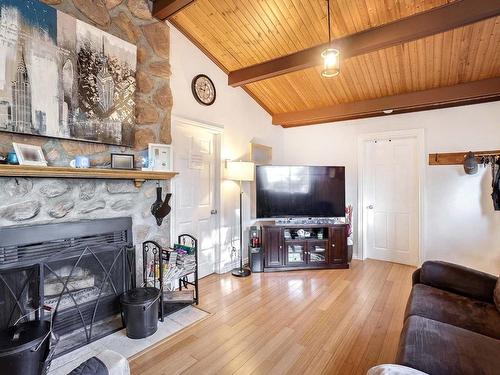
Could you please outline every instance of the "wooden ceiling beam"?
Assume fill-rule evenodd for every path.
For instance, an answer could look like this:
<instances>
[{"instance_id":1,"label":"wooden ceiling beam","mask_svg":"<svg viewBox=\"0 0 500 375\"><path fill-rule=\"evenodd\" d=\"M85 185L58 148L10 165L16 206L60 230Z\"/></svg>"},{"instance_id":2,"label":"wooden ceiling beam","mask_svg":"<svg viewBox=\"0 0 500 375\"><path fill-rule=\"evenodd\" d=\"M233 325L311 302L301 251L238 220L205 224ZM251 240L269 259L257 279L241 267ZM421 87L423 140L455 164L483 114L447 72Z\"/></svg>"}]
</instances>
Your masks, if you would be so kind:
<instances>
[{"instance_id":1,"label":"wooden ceiling beam","mask_svg":"<svg viewBox=\"0 0 500 375\"><path fill-rule=\"evenodd\" d=\"M355 119L388 115L384 111L395 114L427 110L477 103L500 100L500 77L426 90L356 102L334 105L326 107L296 112L277 114L273 116L273 124L285 127L292 127L325 123Z\"/></svg>"},{"instance_id":2,"label":"wooden ceiling beam","mask_svg":"<svg viewBox=\"0 0 500 375\"><path fill-rule=\"evenodd\" d=\"M341 58L345 59L386 48L440 33L496 16L500 14L500 2L496 0L459 0L447 5L436 8L374 28L341 38L333 41L334 46L341 51ZM230 86L236 87L267 79L300 70L321 65L320 53L328 46L328 43L317 46L275 59L240 69L229 73L228 81Z\"/></svg>"},{"instance_id":3,"label":"wooden ceiling beam","mask_svg":"<svg viewBox=\"0 0 500 375\"><path fill-rule=\"evenodd\" d=\"M156 0L153 4L153 9L152 13L153 17L163 21L168 19L189 5L191 5L196 0Z\"/></svg>"}]
</instances>

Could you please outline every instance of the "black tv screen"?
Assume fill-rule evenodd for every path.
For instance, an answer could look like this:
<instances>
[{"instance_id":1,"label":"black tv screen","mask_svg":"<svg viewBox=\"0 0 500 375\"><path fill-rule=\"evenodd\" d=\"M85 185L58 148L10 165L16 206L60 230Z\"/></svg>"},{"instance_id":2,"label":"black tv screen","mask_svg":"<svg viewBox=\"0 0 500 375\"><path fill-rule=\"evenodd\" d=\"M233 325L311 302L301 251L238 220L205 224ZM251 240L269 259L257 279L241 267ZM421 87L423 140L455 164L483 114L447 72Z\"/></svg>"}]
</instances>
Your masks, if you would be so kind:
<instances>
[{"instance_id":1,"label":"black tv screen","mask_svg":"<svg viewBox=\"0 0 500 375\"><path fill-rule=\"evenodd\" d=\"M315 217L345 217L345 167L321 166L257 166L256 173L256 200L257 218Z\"/></svg>"}]
</instances>

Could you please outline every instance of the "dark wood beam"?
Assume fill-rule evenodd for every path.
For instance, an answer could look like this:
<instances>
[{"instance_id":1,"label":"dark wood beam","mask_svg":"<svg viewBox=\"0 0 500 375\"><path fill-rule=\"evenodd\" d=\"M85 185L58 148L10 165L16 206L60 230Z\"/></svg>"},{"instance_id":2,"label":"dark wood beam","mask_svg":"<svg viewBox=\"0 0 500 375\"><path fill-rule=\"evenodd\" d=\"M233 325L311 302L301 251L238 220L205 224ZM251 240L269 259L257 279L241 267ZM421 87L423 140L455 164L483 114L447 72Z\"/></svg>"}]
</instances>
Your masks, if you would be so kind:
<instances>
[{"instance_id":1,"label":"dark wood beam","mask_svg":"<svg viewBox=\"0 0 500 375\"><path fill-rule=\"evenodd\" d=\"M288 127L302 126L347 120L388 115L383 111L388 111L392 114L420 111L500 100L500 77L493 78L450 86L426 90L356 102L334 105L327 107L296 112L277 114L273 116L273 124Z\"/></svg>"},{"instance_id":2,"label":"dark wood beam","mask_svg":"<svg viewBox=\"0 0 500 375\"><path fill-rule=\"evenodd\" d=\"M387 24L338 39L333 41L334 46L341 51L341 58L345 59L375 51L440 33L496 16L500 14L500 0L459 0L444 6L439 7ZM229 73L229 85L235 87L244 85L323 64L319 55L328 45L323 44L282 57L251 66Z\"/></svg>"},{"instance_id":3,"label":"dark wood beam","mask_svg":"<svg viewBox=\"0 0 500 375\"><path fill-rule=\"evenodd\" d=\"M196 0L157 0L153 2L153 7L152 16L160 20L167 20L175 14L194 2Z\"/></svg>"}]
</instances>

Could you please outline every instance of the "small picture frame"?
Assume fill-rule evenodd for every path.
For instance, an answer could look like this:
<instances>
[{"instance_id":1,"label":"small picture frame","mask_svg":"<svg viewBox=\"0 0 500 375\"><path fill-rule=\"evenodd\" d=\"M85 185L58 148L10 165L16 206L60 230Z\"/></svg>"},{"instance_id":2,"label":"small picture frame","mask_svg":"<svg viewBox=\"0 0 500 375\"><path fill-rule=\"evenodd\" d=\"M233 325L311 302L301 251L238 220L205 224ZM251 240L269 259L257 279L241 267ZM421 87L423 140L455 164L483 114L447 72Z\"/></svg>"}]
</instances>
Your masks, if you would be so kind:
<instances>
[{"instance_id":1,"label":"small picture frame","mask_svg":"<svg viewBox=\"0 0 500 375\"><path fill-rule=\"evenodd\" d=\"M134 155L132 154L120 154L112 153L111 156L111 169L131 170L135 169L135 162Z\"/></svg>"},{"instance_id":2,"label":"small picture frame","mask_svg":"<svg viewBox=\"0 0 500 375\"><path fill-rule=\"evenodd\" d=\"M173 167L172 158L172 148L170 145L162 144L149 144L148 150L149 160L149 169L153 171L171 172Z\"/></svg>"},{"instance_id":3,"label":"small picture frame","mask_svg":"<svg viewBox=\"0 0 500 375\"><path fill-rule=\"evenodd\" d=\"M13 143L13 146L20 165L41 166L47 166L47 162L44 155L41 147L39 146L24 144L17 143Z\"/></svg>"}]
</instances>

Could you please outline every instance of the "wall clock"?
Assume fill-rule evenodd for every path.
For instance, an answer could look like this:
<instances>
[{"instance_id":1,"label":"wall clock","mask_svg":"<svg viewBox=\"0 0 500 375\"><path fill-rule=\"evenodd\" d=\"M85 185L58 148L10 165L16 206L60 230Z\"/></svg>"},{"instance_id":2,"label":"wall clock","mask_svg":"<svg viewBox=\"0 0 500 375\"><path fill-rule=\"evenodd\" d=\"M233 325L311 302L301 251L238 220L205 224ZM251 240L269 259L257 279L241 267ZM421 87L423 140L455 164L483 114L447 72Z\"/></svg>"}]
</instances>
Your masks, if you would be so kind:
<instances>
[{"instance_id":1,"label":"wall clock","mask_svg":"<svg viewBox=\"0 0 500 375\"><path fill-rule=\"evenodd\" d=\"M215 102L216 98L216 90L214 84L210 78L204 74L200 74L195 77L194 78L191 86L193 95L197 101L199 103L207 106L211 105Z\"/></svg>"}]
</instances>

